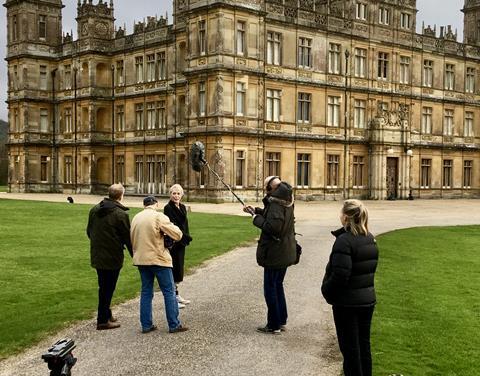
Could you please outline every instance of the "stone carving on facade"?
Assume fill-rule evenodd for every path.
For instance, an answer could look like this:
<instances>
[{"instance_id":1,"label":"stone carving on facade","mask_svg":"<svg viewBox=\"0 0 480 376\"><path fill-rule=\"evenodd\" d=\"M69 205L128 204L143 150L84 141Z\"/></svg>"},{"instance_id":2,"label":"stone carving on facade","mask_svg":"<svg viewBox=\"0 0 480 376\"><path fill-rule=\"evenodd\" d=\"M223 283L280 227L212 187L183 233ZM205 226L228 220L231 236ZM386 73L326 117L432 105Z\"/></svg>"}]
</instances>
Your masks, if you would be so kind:
<instances>
[{"instance_id":1,"label":"stone carving on facade","mask_svg":"<svg viewBox=\"0 0 480 376\"><path fill-rule=\"evenodd\" d=\"M223 26L223 20L224 18L222 14L220 14L217 20L217 26L216 45L216 51L218 52L222 52L224 44L223 43L223 35L222 30L224 30Z\"/></svg>"},{"instance_id":2,"label":"stone carving on facade","mask_svg":"<svg viewBox=\"0 0 480 376\"><path fill-rule=\"evenodd\" d=\"M432 37L436 37L436 26L432 29L430 25L428 25L427 28L423 28L423 35L429 36Z\"/></svg>"},{"instance_id":3,"label":"stone carving on facade","mask_svg":"<svg viewBox=\"0 0 480 376\"><path fill-rule=\"evenodd\" d=\"M316 14L315 17L315 22L320 26L326 26L327 24L327 16L324 14Z\"/></svg>"},{"instance_id":4,"label":"stone carving on facade","mask_svg":"<svg viewBox=\"0 0 480 376\"><path fill-rule=\"evenodd\" d=\"M286 17L296 18L297 16L297 9L295 8L285 7L284 12Z\"/></svg>"},{"instance_id":5,"label":"stone carving on facade","mask_svg":"<svg viewBox=\"0 0 480 376\"><path fill-rule=\"evenodd\" d=\"M261 78L259 81L258 104L258 108L260 118L261 117L263 116L264 106L264 82Z\"/></svg>"},{"instance_id":6,"label":"stone carving on facade","mask_svg":"<svg viewBox=\"0 0 480 376\"><path fill-rule=\"evenodd\" d=\"M220 177L220 178L224 179L225 173L225 169L226 165L224 160L223 157L223 149L217 149L213 157L214 170L215 170ZM218 179L214 179L215 183L215 187L218 188L222 187L223 185Z\"/></svg>"},{"instance_id":7,"label":"stone carving on facade","mask_svg":"<svg viewBox=\"0 0 480 376\"><path fill-rule=\"evenodd\" d=\"M337 17L343 18L343 10L341 6L337 5L331 5L329 11L330 11L330 15Z\"/></svg>"},{"instance_id":8,"label":"stone carving on facade","mask_svg":"<svg viewBox=\"0 0 480 376\"><path fill-rule=\"evenodd\" d=\"M67 32L65 36L63 38L63 43L68 43L72 42L73 39L71 34Z\"/></svg>"},{"instance_id":9,"label":"stone carving on facade","mask_svg":"<svg viewBox=\"0 0 480 376\"><path fill-rule=\"evenodd\" d=\"M115 38L121 38L125 36L125 30L120 27L119 28L116 32L115 36L117 37Z\"/></svg>"},{"instance_id":10,"label":"stone carving on facade","mask_svg":"<svg viewBox=\"0 0 480 376\"><path fill-rule=\"evenodd\" d=\"M272 13L279 14L283 14L283 6L269 3L267 7L267 12Z\"/></svg>"},{"instance_id":11,"label":"stone carving on facade","mask_svg":"<svg viewBox=\"0 0 480 376\"><path fill-rule=\"evenodd\" d=\"M299 3L300 8L313 11L314 9L314 1L312 0L300 0Z\"/></svg>"},{"instance_id":12,"label":"stone carving on facade","mask_svg":"<svg viewBox=\"0 0 480 376\"><path fill-rule=\"evenodd\" d=\"M134 28L134 33L140 33L144 32L145 28L145 24L142 22L137 22L139 23L135 23Z\"/></svg>"},{"instance_id":13,"label":"stone carving on facade","mask_svg":"<svg viewBox=\"0 0 480 376\"><path fill-rule=\"evenodd\" d=\"M221 76L217 76L215 88L214 103L214 111L217 115L221 114L223 105L223 79Z\"/></svg>"}]
</instances>

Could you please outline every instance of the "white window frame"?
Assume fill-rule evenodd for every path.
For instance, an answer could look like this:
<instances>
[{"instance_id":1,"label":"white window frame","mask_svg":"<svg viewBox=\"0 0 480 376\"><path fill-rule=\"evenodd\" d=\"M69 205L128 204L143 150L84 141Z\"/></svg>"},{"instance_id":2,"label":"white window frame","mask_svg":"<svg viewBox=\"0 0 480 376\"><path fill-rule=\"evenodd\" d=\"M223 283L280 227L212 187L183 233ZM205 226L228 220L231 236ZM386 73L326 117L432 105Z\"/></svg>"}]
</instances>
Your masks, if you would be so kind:
<instances>
[{"instance_id":1,"label":"white window frame","mask_svg":"<svg viewBox=\"0 0 480 376\"><path fill-rule=\"evenodd\" d=\"M328 96L328 100L327 121L327 125L333 127L339 127L340 125L340 97L338 96Z\"/></svg>"}]
</instances>

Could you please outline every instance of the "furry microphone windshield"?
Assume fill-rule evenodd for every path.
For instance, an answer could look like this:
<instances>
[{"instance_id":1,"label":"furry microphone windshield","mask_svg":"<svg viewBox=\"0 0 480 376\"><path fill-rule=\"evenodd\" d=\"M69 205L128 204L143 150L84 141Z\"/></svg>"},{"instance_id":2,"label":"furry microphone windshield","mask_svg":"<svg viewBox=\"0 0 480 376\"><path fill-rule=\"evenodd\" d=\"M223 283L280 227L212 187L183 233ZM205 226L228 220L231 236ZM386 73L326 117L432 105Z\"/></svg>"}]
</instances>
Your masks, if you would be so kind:
<instances>
[{"instance_id":1,"label":"furry microphone windshield","mask_svg":"<svg viewBox=\"0 0 480 376\"><path fill-rule=\"evenodd\" d=\"M203 166L206 164L205 155L205 148L202 142L198 141L194 143L193 143L191 147L190 154L190 160L192 167L193 170L199 172L201 171Z\"/></svg>"}]
</instances>

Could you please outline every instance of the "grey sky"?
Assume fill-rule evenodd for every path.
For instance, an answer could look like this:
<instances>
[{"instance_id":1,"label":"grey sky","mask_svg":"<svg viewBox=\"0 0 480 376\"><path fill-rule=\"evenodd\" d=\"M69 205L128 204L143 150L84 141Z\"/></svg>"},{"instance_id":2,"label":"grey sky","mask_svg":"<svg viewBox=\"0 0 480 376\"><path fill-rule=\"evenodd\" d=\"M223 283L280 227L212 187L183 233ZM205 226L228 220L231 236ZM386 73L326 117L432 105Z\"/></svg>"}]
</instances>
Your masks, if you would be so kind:
<instances>
[{"instance_id":1,"label":"grey sky","mask_svg":"<svg viewBox=\"0 0 480 376\"><path fill-rule=\"evenodd\" d=\"M462 40L463 15L460 11L464 4L464 0L448 0L444 1L432 0L417 0L417 7L419 10L417 17L417 24L420 28L423 20L427 26L437 24L437 31L440 26L451 24L454 28L458 29L459 35L459 40ZM117 27L126 24L128 33L132 33L134 21L142 20L148 16L163 15L168 11L170 24L172 20L171 16L173 0L114 0L116 23ZM7 67L4 61L6 54L6 9L2 6L0 10L0 60L0 119L7 120L7 107L5 102L7 93ZM74 35L76 35L76 8L77 0L64 0L65 7L63 10L63 28L64 32L74 31ZM99 0L94 0L95 4ZM6 1L1 1L2 5Z\"/></svg>"}]
</instances>

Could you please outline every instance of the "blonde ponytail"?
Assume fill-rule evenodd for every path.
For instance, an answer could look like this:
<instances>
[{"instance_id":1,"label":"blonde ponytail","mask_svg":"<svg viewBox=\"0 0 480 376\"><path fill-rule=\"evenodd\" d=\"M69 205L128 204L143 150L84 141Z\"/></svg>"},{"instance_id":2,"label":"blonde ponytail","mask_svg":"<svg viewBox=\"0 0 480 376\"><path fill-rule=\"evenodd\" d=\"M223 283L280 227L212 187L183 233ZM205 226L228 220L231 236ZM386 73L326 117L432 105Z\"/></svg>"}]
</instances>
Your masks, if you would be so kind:
<instances>
[{"instance_id":1,"label":"blonde ponytail","mask_svg":"<svg viewBox=\"0 0 480 376\"><path fill-rule=\"evenodd\" d=\"M354 199L350 199L345 201L341 212L345 215L345 227L349 228L350 232L355 236L360 235L367 235L368 231L368 212L364 204L359 200Z\"/></svg>"}]
</instances>

